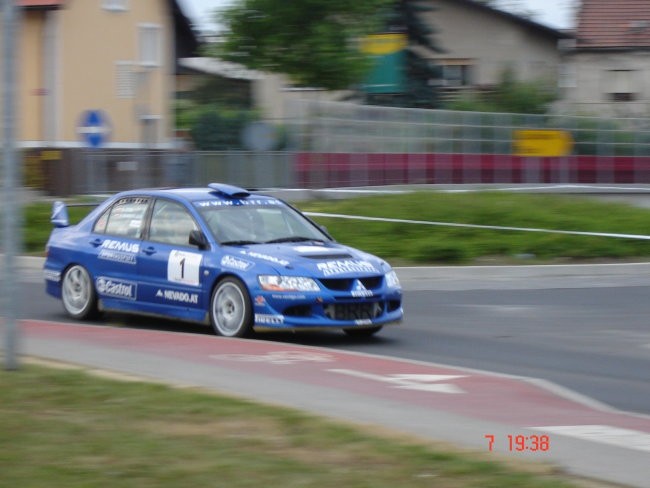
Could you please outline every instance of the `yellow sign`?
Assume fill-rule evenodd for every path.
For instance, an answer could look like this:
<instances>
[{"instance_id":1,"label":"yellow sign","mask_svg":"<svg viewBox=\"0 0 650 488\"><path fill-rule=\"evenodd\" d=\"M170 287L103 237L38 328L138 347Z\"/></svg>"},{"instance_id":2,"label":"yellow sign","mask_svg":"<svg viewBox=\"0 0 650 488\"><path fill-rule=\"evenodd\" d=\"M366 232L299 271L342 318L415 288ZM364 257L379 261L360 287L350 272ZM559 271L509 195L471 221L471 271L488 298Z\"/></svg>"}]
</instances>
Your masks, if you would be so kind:
<instances>
[{"instance_id":1,"label":"yellow sign","mask_svg":"<svg viewBox=\"0 0 650 488\"><path fill-rule=\"evenodd\" d=\"M513 133L513 152L515 156L530 157L557 157L569 155L573 147L573 141L569 132L560 130L515 130Z\"/></svg>"},{"instance_id":2,"label":"yellow sign","mask_svg":"<svg viewBox=\"0 0 650 488\"><path fill-rule=\"evenodd\" d=\"M45 150L41 151L41 160L44 161L50 161L61 160L62 156L62 155L61 151L57 150Z\"/></svg>"},{"instance_id":3,"label":"yellow sign","mask_svg":"<svg viewBox=\"0 0 650 488\"><path fill-rule=\"evenodd\" d=\"M361 51L367 54L380 56L397 52L407 48L407 38L405 34L395 33L397 34L378 34L366 36L365 38L361 39Z\"/></svg>"}]
</instances>

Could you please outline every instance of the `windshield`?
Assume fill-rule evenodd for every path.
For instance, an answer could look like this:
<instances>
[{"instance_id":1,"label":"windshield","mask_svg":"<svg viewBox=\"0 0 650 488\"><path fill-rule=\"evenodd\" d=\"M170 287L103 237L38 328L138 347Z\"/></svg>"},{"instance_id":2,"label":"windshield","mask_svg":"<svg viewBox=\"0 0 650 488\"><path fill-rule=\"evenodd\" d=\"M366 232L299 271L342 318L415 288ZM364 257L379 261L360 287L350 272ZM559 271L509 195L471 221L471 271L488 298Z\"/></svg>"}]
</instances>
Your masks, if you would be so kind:
<instances>
[{"instance_id":1,"label":"windshield","mask_svg":"<svg viewBox=\"0 0 650 488\"><path fill-rule=\"evenodd\" d=\"M332 240L302 215L290 207L281 205L266 205L260 206L248 205L217 206L200 208L199 210L217 241L222 244L233 245L290 242L313 241L325 242Z\"/></svg>"}]
</instances>

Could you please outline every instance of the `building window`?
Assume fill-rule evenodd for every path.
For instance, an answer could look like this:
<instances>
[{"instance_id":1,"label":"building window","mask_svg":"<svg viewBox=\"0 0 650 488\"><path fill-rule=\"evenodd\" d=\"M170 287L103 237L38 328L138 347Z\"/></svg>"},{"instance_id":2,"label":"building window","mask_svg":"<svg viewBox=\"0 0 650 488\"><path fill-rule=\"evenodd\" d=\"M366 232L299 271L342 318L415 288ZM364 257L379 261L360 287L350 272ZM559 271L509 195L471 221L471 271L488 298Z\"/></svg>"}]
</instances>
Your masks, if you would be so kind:
<instances>
[{"instance_id":1,"label":"building window","mask_svg":"<svg viewBox=\"0 0 650 488\"><path fill-rule=\"evenodd\" d=\"M115 63L116 71L116 97L122 99L132 99L135 97L136 87L136 75L133 62L128 61L118 61Z\"/></svg>"},{"instance_id":2,"label":"building window","mask_svg":"<svg viewBox=\"0 0 650 488\"><path fill-rule=\"evenodd\" d=\"M606 93L609 100L616 102L628 102L638 100L640 91L639 88L639 74L638 70L620 69L606 71Z\"/></svg>"},{"instance_id":3,"label":"building window","mask_svg":"<svg viewBox=\"0 0 650 488\"><path fill-rule=\"evenodd\" d=\"M577 76L576 69L575 65L567 62L562 62L558 67L558 88L573 88L577 87Z\"/></svg>"},{"instance_id":4,"label":"building window","mask_svg":"<svg viewBox=\"0 0 650 488\"><path fill-rule=\"evenodd\" d=\"M473 66L469 60L437 60L442 69L443 81L444 86L449 87L464 87L472 85L472 76Z\"/></svg>"},{"instance_id":5,"label":"building window","mask_svg":"<svg viewBox=\"0 0 650 488\"><path fill-rule=\"evenodd\" d=\"M141 24L139 27L139 59L140 65L148 67L156 67L161 65L161 52L162 30L159 25L151 24Z\"/></svg>"},{"instance_id":6,"label":"building window","mask_svg":"<svg viewBox=\"0 0 650 488\"><path fill-rule=\"evenodd\" d=\"M120 11L128 11L128 0L102 0L102 8L106 10L119 12Z\"/></svg>"}]
</instances>

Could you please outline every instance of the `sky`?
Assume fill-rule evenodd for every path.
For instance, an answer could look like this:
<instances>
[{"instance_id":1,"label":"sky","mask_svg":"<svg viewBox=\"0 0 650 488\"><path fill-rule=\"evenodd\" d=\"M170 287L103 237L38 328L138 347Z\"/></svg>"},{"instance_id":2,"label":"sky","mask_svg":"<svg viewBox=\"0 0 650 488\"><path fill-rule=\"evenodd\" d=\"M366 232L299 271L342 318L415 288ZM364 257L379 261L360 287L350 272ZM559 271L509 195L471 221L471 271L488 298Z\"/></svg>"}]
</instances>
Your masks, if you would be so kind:
<instances>
[{"instance_id":1,"label":"sky","mask_svg":"<svg viewBox=\"0 0 650 488\"><path fill-rule=\"evenodd\" d=\"M533 20L548 26L559 29L568 29L573 27L574 19L574 13L571 5L576 4L575 0L497 0L507 11L509 5L518 5L527 10L534 12ZM232 2L232 0L178 0L187 16L198 26L204 28L209 28L211 23L211 14L215 9L222 8Z\"/></svg>"}]
</instances>

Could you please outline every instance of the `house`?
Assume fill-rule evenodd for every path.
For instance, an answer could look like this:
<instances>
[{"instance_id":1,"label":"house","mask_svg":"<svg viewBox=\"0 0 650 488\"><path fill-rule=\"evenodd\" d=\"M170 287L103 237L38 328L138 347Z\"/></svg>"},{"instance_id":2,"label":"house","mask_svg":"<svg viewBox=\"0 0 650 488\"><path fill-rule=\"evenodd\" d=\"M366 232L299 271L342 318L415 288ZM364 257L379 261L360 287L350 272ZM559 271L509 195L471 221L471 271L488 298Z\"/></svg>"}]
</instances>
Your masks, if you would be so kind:
<instances>
[{"instance_id":1,"label":"house","mask_svg":"<svg viewBox=\"0 0 650 488\"><path fill-rule=\"evenodd\" d=\"M505 71L510 70L519 81L544 81L555 86L561 57L557 46L560 41L572 38L571 34L554 29L517 15L493 8L475 0L428 0L427 4L434 9L422 12L422 20L432 28L434 41L444 51L440 53L421 52L422 56L430 58L442 67L442 89L452 95L469 90L490 88L499 83ZM329 92L315 88L294 87L285 76L256 72L252 78L251 71L218 60L188 59L181 62L187 73L224 77L249 82L252 106L260 110L265 119L280 120L291 116L296 112L287 106L296 100L327 101L342 99L353 99L352 93L347 91ZM185 86L191 88L189 81Z\"/></svg>"},{"instance_id":2,"label":"house","mask_svg":"<svg viewBox=\"0 0 650 488\"><path fill-rule=\"evenodd\" d=\"M594 114L621 117L648 117L650 98L650 3L646 0L582 0L577 19L576 43L564 52L564 75L560 81L563 91L562 110L579 114Z\"/></svg>"},{"instance_id":3,"label":"house","mask_svg":"<svg viewBox=\"0 0 650 488\"><path fill-rule=\"evenodd\" d=\"M424 14L426 21L434 30L433 36L437 44L444 52L431 56L442 69L443 87L449 90L456 90L491 87L500 82L504 73L508 69L518 81L543 81L555 83L561 58L558 46L559 41L571 38L571 34L551 28L524 17L493 8L481 2L470 0L429 0L433 10Z\"/></svg>"},{"instance_id":4,"label":"house","mask_svg":"<svg viewBox=\"0 0 650 488\"><path fill-rule=\"evenodd\" d=\"M166 148L172 145L174 134L172 103L175 87L176 60L181 57L194 55L198 45L190 24L175 0L17 0L21 8L19 37L17 41L18 57L18 146L24 149L52 149L46 153L56 159L62 149L93 148L119 149L152 148Z\"/></svg>"}]
</instances>

